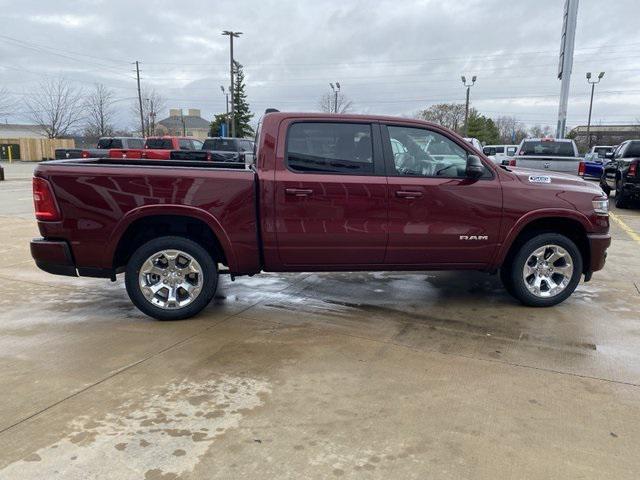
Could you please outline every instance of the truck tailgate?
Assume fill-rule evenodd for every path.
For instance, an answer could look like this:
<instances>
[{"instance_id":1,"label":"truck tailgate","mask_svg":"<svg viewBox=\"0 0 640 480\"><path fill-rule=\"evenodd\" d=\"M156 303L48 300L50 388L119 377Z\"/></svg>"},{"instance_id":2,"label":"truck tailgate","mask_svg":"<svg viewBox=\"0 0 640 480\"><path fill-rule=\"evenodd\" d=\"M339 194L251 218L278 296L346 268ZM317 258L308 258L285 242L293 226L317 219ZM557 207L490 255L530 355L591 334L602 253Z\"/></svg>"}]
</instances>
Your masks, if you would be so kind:
<instances>
[{"instance_id":1,"label":"truck tailgate","mask_svg":"<svg viewBox=\"0 0 640 480\"><path fill-rule=\"evenodd\" d=\"M261 267L257 231L255 173L251 170L217 168L210 163L201 162L137 160L90 159L86 160L66 160L40 163L34 174L50 181L62 215L62 222L39 222L40 234L46 238L58 238L69 242L76 265L87 268L111 268L116 247L126 228L137 219L153 215L182 215L201 220L208 225L222 246L230 269L233 273L254 273Z\"/></svg>"},{"instance_id":2,"label":"truck tailgate","mask_svg":"<svg viewBox=\"0 0 640 480\"><path fill-rule=\"evenodd\" d=\"M577 157L563 157L541 156L515 156L516 166L529 169L558 172L578 175L580 162L584 159Z\"/></svg>"}]
</instances>

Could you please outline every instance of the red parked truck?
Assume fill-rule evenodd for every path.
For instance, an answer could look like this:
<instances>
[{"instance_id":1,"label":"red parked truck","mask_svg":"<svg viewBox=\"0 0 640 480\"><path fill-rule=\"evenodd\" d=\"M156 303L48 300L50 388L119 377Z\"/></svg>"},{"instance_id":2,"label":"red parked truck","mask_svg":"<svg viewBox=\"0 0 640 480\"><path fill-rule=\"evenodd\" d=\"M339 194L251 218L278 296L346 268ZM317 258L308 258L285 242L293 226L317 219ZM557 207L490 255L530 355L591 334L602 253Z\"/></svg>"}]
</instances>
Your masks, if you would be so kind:
<instances>
[{"instance_id":1,"label":"red parked truck","mask_svg":"<svg viewBox=\"0 0 640 480\"><path fill-rule=\"evenodd\" d=\"M171 159L171 151L184 150L201 150L203 142L197 139L190 137L162 136L158 137L146 137L143 148L125 149L113 149L109 151L109 158L115 158L142 159L140 158L157 159Z\"/></svg>"},{"instance_id":2,"label":"red parked truck","mask_svg":"<svg viewBox=\"0 0 640 480\"><path fill-rule=\"evenodd\" d=\"M583 275L589 280L593 272L603 268L609 241L608 199L598 186L573 176L497 166L458 135L438 125L412 119L370 116L270 112L264 115L257 133L257 162L249 168L233 169L206 162L99 159L42 162L35 171L34 192L36 215L42 238L32 240L31 253L40 269L57 274L113 278L123 271L129 296L138 309L157 319L189 318L207 305L215 293L219 273L251 275L264 271L480 270L500 274L507 290L527 306L550 306L561 302L573 292Z\"/></svg>"}]
</instances>

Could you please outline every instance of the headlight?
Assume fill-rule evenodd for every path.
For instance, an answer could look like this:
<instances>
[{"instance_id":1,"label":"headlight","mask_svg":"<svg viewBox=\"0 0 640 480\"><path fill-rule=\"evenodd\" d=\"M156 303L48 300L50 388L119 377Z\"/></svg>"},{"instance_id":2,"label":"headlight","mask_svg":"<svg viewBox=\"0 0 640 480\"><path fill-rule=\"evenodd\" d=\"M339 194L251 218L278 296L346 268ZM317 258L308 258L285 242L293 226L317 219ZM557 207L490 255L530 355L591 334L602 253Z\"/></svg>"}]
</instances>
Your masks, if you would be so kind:
<instances>
[{"instance_id":1,"label":"headlight","mask_svg":"<svg viewBox=\"0 0 640 480\"><path fill-rule=\"evenodd\" d=\"M609 202L608 198L600 198L592 200L592 202L594 210L597 215L608 215L609 213Z\"/></svg>"}]
</instances>

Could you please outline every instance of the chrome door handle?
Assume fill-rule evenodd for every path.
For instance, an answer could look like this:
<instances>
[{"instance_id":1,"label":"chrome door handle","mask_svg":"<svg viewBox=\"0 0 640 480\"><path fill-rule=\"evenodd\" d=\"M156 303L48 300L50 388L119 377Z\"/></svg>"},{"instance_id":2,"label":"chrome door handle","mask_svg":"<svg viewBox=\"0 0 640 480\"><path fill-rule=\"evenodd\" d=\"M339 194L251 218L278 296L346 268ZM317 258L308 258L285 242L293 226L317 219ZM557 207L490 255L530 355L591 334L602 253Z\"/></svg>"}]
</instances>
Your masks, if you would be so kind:
<instances>
[{"instance_id":1,"label":"chrome door handle","mask_svg":"<svg viewBox=\"0 0 640 480\"><path fill-rule=\"evenodd\" d=\"M395 193L397 197L411 199L421 197L423 196L423 193L418 191L406 191L400 190L395 192Z\"/></svg>"},{"instance_id":2,"label":"chrome door handle","mask_svg":"<svg viewBox=\"0 0 640 480\"><path fill-rule=\"evenodd\" d=\"M309 189L287 188L286 187L285 192L288 195L294 195L299 197L303 197L310 196L313 192L313 190Z\"/></svg>"}]
</instances>

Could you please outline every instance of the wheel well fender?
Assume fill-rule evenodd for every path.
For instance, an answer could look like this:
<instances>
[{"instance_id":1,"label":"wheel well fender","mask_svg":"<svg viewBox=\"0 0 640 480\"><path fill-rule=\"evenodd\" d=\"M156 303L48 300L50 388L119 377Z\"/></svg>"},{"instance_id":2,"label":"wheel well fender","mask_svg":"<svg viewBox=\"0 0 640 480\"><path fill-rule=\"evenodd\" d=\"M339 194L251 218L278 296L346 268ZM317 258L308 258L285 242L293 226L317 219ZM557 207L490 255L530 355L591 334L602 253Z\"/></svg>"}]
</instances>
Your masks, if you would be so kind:
<instances>
[{"instance_id":1,"label":"wheel well fender","mask_svg":"<svg viewBox=\"0 0 640 480\"><path fill-rule=\"evenodd\" d=\"M501 266L508 265L520 247L527 241L536 235L542 233L558 233L564 235L573 241L579 249L582 257L584 268L587 268L590 263L590 247L585 224L588 220L576 212L571 212L570 214L564 213L561 216L557 214L549 215L533 215L528 218L524 218L514 226L507 235L506 239L498 253L497 265Z\"/></svg>"},{"instance_id":2,"label":"wheel well fender","mask_svg":"<svg viewBox=\"0 0 640 480\"><path fill-rule=\"evenodd\" d=\"M161 235L177 235L189 238L199 243L215 256L215 260L225 264L232 268L236 265L236 257L228 235L216 218L207 212L202 210L180 205L153 205L140 207L129 212L121 219L111 235L107 245L107 258L112 258L112 266L116 270L123 266L136 248L144 242Z\"/></svg>"}]
</instances>

